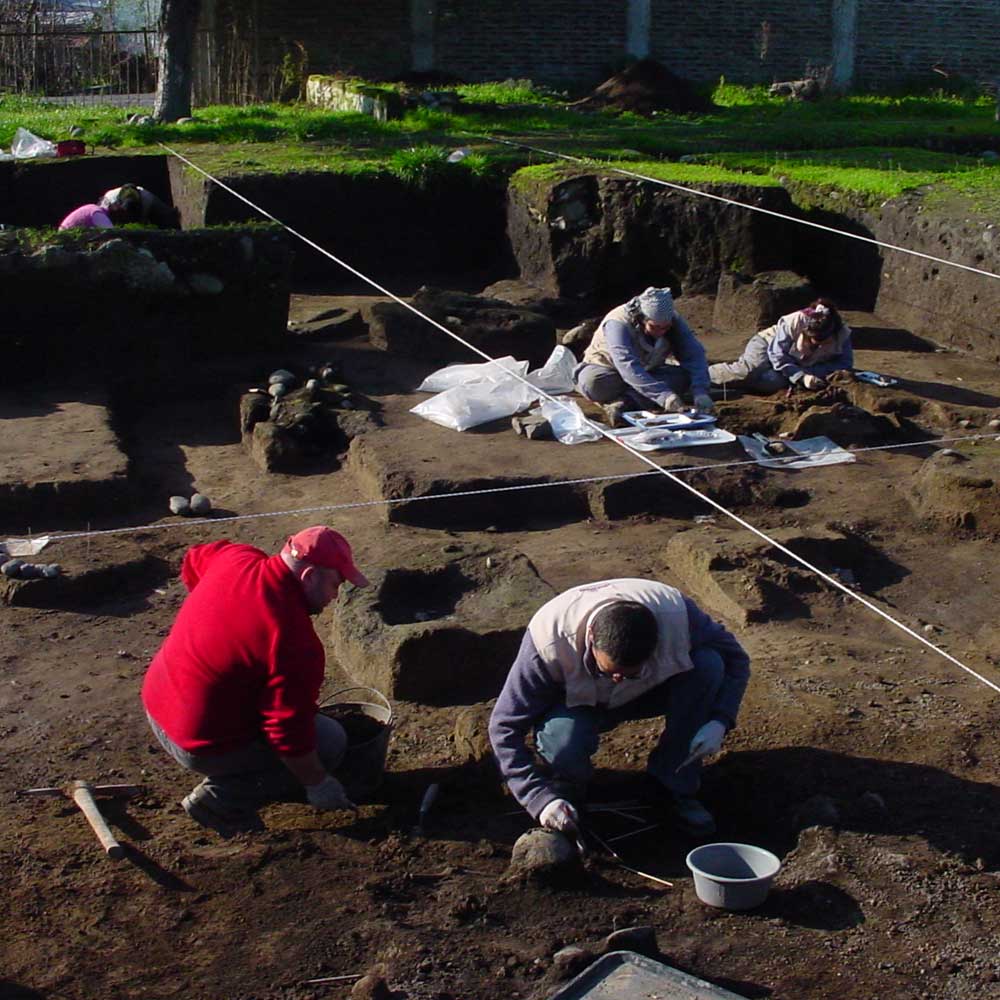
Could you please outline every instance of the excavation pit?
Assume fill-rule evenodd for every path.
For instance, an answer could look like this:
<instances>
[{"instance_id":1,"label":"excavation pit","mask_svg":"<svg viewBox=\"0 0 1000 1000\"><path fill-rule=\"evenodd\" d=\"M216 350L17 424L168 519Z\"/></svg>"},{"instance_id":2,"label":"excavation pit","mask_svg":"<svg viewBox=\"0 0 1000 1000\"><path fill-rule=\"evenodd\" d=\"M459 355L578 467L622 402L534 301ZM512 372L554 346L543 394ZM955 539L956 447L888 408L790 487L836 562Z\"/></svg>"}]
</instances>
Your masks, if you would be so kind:
<instances>
[{"instance_id":1,"label":"excavation pit","mask_svg":"<svg viewBox=\"0 0 1000 1000\"><path fill-rule=\"evenodd\" d=\"M354 682L375 687L392 698L438 705L472 703L495 695L515 658L526 625L535 611L555 594L523 554L480 548L468 550L451 562L414 568L384 570L373 577L371 587L351 591L337 606L329 641L337 661Z\"/></svg>"}]
</instances>

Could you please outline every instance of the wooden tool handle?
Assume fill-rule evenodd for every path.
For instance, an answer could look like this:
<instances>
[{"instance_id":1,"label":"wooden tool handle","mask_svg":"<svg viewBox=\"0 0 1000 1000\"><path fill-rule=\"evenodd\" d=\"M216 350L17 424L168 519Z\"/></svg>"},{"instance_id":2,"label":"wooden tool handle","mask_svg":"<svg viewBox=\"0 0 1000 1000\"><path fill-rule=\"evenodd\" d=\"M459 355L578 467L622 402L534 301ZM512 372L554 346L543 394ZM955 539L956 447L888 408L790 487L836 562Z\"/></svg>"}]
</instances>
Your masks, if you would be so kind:
<instances>
[{"instance_id":1,"label":"wooden tool handle","mask_svg":"<svg viewBox=\"0 0 1000 1000\"><path fill-rule=\"evenodd\" d=\"M108 857L118 860L124 857L124 850L114 837L99 810L93 797L90 785L85 781L78 780L73 782L72 791L74 801L84 814L105 850Z\"/></svg>"}]
</instances>

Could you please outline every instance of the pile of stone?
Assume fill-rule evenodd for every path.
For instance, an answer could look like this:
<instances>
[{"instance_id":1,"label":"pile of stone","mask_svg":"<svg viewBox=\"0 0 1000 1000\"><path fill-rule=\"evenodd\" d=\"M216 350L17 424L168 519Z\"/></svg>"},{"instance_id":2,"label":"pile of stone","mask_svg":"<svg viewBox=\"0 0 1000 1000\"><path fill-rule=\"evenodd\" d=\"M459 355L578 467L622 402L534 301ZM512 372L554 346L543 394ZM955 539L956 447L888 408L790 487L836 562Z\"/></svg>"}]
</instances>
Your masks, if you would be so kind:
<instances>
[{"instance_id":1,"label":"pile of stone","mask_svg":"<svg viewBox=\"0 0 1000 1000\"><path fill-rule=\"evenodd\" d=\"M278 472L299 471L316 458L335 454L343 448L356 433L371 421L367 400L344 383L341 368L336 362L328 361L311 368L303 376L284 368L273 371L268 378L267 388L253 387L242 397L240 405L240 423L244 446L263 471Z\"/></svg>"}]
</instances>

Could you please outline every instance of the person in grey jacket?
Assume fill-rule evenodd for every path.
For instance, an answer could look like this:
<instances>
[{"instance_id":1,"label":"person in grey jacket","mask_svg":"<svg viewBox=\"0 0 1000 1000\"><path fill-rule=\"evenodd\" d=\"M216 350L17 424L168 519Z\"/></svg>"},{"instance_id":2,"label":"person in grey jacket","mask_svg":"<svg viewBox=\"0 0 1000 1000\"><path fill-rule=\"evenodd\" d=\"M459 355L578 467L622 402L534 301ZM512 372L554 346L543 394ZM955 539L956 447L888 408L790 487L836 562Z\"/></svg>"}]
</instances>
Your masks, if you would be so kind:
<instances>
[{"instance_id":1,"label":"person in grey jacket","mask_svg":"<svg viewBox=\"0 0 1000 1000\"><path fill-rule=\"evenodd\" d=\"M625 721L663 716L668 720L646 768L660 799L685 833L707 837L716 829L713 817L697 799L702 759L718 752L728 731L733 728L749 677L749 658L735 638L674 588L655 581L625 578L602 581L572 588L545 604L532 618L490 719L489 736L502 776L517 801L544 827L573 832L579 822L574 802L589 779L600 734ZM532 732L540 762L526 744Z\"/></svg>"},{"instance_id":2,"label":"person in grey jacket","mask_svg":"<svg viewBox=\"0 0 1000 1000\"><path fill-rule=\"evenodd\" d=\"M775 324L755 334L748 342L741 357L734 362L713 364L708 368L712 383L764 394L769 394L791 386L812 390L824 389L831 374L853 368L852 332L829 300L820 298L801 310L781 316Z\"/></svg>"},{"instance_id":3,"label":"person in grey jacket","mask_svg":"<svg viewBox=\"0 0 1000 1000\"><path fill-rule=\"evenodd\" d=\"M680 394L690 391L694 408L705 413L713 410L705 351L684 319L676 313L670 288L650 288L608 313L600 324L574 373L576 387L586 398L603 405L610 426L617 427L624 423L621 414L626 410L661 409L665 412L681 412L685 407Z\"/></svg>"}]
</instances>

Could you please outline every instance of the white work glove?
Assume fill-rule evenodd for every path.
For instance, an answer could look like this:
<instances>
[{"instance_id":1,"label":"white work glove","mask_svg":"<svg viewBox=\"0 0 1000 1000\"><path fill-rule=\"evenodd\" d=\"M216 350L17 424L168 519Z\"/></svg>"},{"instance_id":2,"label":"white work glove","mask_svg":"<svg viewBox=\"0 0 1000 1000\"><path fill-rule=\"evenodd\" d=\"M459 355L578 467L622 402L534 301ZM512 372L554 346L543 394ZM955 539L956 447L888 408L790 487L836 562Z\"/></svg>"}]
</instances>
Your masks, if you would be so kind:
<instances>
[{"instance_id":1,"label":"white work glove","mask_svg":"<svg viewBox=\"0 0 1000 1000\"><path fill-rule=\"evenodd\" d=\"M694 736L689 747L689 757L691 761L716 754L720 751L722 744L727 732L726 726L718 720L711 720L700 727Z\"/></svg>"},{"instance_id":2,"label":"white work glove","mask_svg":"<svg viewBox=\"0 0 1000 1000\"><path fill-rule=\"evenodd\" d=\"M804 374L802 381L803 386L807 389L819 389L824 388L827 384L823 378L810 374Z\"/></svg>"},{"instance_id":3,"label":"white work glove","mask_svg":"<svg viewBox=\"0 0 1000 1000\"><path fill-rule=\"evenodd\" d=\"M578 813L571 803L563 799L554 799L544 807L538 817L540 825L545 828L565 833L576 833L578 828Z\"/></svg>"},{"instance_id":4,"label":"white work glove","mask_svg":"<svg viewBox=\"0 0 1000 1000\"><path fill-rule=\"evenodd\" d=\"M680 413L684 411L685 407L683 402L678 395L673 392L663 397L660 406L665 413Z\"/></svg>"},{"instance_id":5,"label":"white work glove","mask_svg":"<svg viewBox=\"0 0 1000 1000\"><path fill-rule=\"evenodd\" d=\"M707 414L713 412L715 407L712 398L706 393L698 393L693 395L693 407L700 413Z\"/></svg>"},{"instance_id":6,"label":"white work glove","mask_svg":"<svg viewBox=\"0 0 1000 1000\"><path fill-rule=\"evenodd\" d=\"M308 800L311 805L320 810L338 810L347 809L357 811L357 807L347 796L343 786L340 781L331 775L327 775L323 780L317 784L305 786Z\"/></svg>"}]
</instances>

